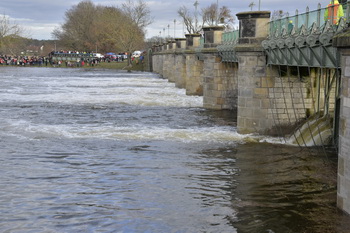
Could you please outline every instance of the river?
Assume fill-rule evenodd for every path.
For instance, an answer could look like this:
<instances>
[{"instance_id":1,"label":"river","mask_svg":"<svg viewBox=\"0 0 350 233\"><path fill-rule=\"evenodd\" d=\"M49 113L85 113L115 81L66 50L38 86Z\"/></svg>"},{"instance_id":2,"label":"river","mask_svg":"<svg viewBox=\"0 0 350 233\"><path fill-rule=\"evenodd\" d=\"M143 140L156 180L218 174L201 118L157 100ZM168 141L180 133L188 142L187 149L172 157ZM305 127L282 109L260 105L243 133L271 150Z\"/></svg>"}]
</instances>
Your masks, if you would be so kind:
<instances>
[{"instance_id":1,"label":"river","mask_svg":"<svg viewBox=\"0 0 350 233\"><path fill-rule=\"evenodd\" d=\"M238 134L236 130L236 113L227 111L210 111L202 108L202 97L184 95L185 91L152 73L145 73L92 69L29 68L0 67L0 232L167 232L185 233L204 232L321 232L350 232L350 218L336 209L336 178L337 160L334 154L325 155L323 150L302 148L285 145L282 139Z\"/></svg>"}]
</instances>

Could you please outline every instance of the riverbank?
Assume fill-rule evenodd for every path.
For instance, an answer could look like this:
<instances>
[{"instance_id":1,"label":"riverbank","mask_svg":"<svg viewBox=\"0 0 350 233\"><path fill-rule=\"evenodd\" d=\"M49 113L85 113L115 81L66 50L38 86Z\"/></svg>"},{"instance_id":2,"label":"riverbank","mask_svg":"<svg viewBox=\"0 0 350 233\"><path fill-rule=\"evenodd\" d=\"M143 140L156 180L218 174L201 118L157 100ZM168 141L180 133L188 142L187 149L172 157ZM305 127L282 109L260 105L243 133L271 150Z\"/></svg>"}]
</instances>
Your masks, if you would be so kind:
<instances>
[{"instance_id":1,"label":"riverbank","mask_svg":"<svg viewBox=\"0 0 350 233\"><path fill-rule=\"evenodd\" d=\"M127 60L123 62L101 62L97 64L94 64L93 66L86 64L82 67L78 67L81 68L95 68L110 69L121 70L140 71L144 71L144 64L142 63L137 63L139 64L134 63L132 66L128 66ZM10 67L8 66L17 67L44 67L63 68L76 68L76 66L68 67L67 66L63 64L59 66L57 65L52 65L48 64L48 65L43 64L41 65L38 64L34 65L0 65L0 67Z\"/></svg>"}]
</instances>

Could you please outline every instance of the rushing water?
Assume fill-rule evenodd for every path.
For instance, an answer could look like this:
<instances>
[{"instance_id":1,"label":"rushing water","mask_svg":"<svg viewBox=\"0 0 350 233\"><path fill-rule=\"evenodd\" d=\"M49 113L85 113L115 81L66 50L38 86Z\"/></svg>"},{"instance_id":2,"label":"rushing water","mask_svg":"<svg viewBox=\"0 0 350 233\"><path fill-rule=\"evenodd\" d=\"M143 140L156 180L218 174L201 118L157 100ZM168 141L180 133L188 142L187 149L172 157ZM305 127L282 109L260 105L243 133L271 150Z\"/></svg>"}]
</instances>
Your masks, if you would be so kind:
<instances>
[{"instance_id":1,"label":"rushing water","mask_svg":"<svg viewBox=\"0 0 350 233\"><path fill-rule=\"evenodd\" d=\"M0 72L0 228L2 232L179 232L348 232L350 219L336 209L336 156L325 156L321 149L314 152L284 145L277 139L238 135L236 131L235 113L203 110L201 97L186 96L184 91L151 73L132 73L110 70L61 69L47 68L15 68L1 67Z\"/></svg>"}]
</instances>

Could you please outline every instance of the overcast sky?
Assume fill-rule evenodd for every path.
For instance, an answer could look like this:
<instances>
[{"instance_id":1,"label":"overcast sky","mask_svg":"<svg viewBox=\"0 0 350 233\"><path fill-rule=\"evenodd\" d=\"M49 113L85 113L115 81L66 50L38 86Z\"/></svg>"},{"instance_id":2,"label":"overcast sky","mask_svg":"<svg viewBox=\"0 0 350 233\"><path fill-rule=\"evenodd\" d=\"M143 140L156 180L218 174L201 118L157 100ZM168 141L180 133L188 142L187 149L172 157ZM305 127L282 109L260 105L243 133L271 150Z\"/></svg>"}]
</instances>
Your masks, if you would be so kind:
<instances>
[{"instance_id":1,"label":"overcast sky","mask_svg":"<svg viewBox=\"0 0 350 233\"><path fill-rule=\"evenodd\" d=\"M74 5L78 4L81 0L1 0L0 7L0 14L4 14L10 17L11 21L15 22L25 28L27 36L34 39L52 39L51 33L53 29L60 26L64 21L65 12ZM164 35L168 35L169 31L170 36L174 36L174 20L176 20L175 33L175 37L183 37L183 27L180 19L177 14L177 9L182 6L195 10L193 5L196 0L145 0L148 4L150 8L154 23L148 27L146 37L159 36L160 32ZM305 12L306 7L309 6L311 11L316 9L319 2L324 8L330 1L324 0L260 0L261 10L270 10L271 12L281 9L293 16L297 8L300 13ZM249 3L253 2L256 4L252 10L258 10L259 0L198 0L199 4L198 9L205 7L218 1L219 6L225 6L229 7L234 15L239 12L250 11ZM96 4L108 6L120 6L125 0L91 0ZM170 26L168 31L168 26Z\"/></svg>"}]
</instances>

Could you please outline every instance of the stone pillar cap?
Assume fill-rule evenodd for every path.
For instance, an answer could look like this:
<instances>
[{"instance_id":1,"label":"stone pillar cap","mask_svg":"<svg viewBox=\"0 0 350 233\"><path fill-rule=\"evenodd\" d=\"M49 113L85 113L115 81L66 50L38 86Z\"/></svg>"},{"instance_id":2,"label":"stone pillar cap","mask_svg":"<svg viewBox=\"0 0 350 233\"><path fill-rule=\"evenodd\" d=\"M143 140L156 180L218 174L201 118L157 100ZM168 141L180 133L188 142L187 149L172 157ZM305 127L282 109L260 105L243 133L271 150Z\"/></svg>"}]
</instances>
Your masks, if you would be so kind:
<instances>
[{"instance_id":1,"label":"stone pillar cap","mask_svg":"<svg viewBox=\"0 0 350 233\"><path fill-rule=\"evenodd\" d=\"M185 34L186 37L191 36L195 37L199 37L202 35L198 33L194 33L196 34Z\"/></svg>"},{"instance_id":2,"label":"stone pillar cap","mask_svg":"<svg viewBox=\"0 0 350 233\"><path fill-rule=\"evenodd\" d=\"M337 47L342 48L346 47L349 48L350 46L350 28L347 28L337 34L333 37L333 42L332 40L333 47Z\"/></svg>"},{"instance_id":3,"label":"stone pillar cap","mask_svg":"<svg viewBox=\"0 0 350 233\"><path fill-rule=\"evenodd\" d=\"M269 11L248 11L250 12L245 12L237 13L236 15L238 19L239 20L243 19L256 18L270 18L271 12Z\"/></svg>"},{"instance_id":4,"label":"stone pillar cap","mask_svg":"<svg viewBox=\"0 0 350 233\"><path fill-rule=\"evenodd\" d=\"M203 31L208 31L212 30L221 31L225 29L225 27L223 26L216 25L212 26L206 26L202 27Z\"/></svg>"}]
</instances>

